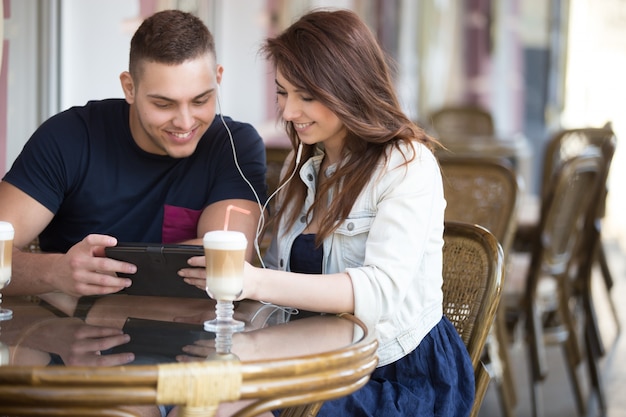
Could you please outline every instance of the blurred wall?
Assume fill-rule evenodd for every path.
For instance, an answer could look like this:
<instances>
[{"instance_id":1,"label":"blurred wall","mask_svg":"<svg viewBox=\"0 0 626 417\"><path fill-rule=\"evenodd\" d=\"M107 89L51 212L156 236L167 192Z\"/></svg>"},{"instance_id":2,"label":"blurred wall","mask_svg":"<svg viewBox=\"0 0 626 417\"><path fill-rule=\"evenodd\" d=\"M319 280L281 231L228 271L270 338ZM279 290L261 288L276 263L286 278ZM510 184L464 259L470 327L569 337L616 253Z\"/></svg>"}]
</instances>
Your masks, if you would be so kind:
<instances>
[{"instance_id":1,"label":"blurred wall","mask_svg":"<svg viewBox=\"0 0 626 417\"><path fill-rule=\"evenodd\" d=\"M52 114L70 106L84 104L87 100L122 96L118 76L127 66L129 42L133 32L144 17L159 9L176 7L199 14L215 35L218 58L225 68L220 100L223 113L253 123L270 142L281 134L275 123L274 93L271 70L258 54L258 48L265 37L276 33L307 9L327 6L351 8L359 13L377 34L384 48L397 62L397 85L402 105L412 118L423 122L429 113L442 106L467 101L481 103L493 113L498 134L507 135L521 131L529 138L535 154L533 159L538 168L542 147L551 129L602 107L603 100L585 100L599 90L597 84L568 81L565 95L565 59L577 55L567 50L569 3L583 10L574 21L577 27L584 27L591 19L617 19L624 7L622 0L606 0L602 5L613 6L612 12L602 18L596 11L605 9L594 6L592 14L589 0L471 0L460 2L449 0L254 0L1 0L4 7L4 86L6 104L0 113L7 121L0 126L0 172L9 166L36 126ZM567 66L571 74L581 74L580 61L570 61ZM569 45L588 45L583 37ZM605 82L600 89L610 92L612 88ZM615 76L606 72L605 81ZM614 68L606 64L604 71Z\"/></svg>"}]
</instances>

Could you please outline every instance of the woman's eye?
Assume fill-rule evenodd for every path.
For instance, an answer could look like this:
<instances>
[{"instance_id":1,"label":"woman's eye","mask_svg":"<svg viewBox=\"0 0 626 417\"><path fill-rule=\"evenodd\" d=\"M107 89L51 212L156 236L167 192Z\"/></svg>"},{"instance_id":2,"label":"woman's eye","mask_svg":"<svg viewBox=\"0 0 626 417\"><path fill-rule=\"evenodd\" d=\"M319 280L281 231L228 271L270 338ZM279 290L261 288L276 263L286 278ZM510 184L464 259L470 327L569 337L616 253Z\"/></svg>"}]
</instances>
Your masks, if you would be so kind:
<instances>
[{"instance_id":1,"label":"woman's eye","mask_svg":"<svg viewBox=\"0 0 626 417\"><path fill-rule=\"evenodd\" d=\"M277 90L276 93L278 95L282 96L286 96L287 94L286 92L281 90Z\"/></svg>"},{"instance_id":2,"label":"woman's eye","mask_svg":"<svg viewBox=\"0 0 626 417\"><path fill-rule=\"evenodd\" d=\"M310 102L314 100L312 97L302 97L302 100L306 102Z\"/></svg>"}]
</instances>

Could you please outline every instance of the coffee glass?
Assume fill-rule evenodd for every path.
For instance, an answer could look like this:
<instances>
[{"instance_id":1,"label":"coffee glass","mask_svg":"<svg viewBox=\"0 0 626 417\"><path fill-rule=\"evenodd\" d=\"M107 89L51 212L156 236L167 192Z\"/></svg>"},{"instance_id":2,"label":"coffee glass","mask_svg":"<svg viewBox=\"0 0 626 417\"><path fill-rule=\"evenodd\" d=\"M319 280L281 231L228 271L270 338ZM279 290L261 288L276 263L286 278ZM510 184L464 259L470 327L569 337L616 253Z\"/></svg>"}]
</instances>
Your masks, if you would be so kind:
<instances>
[{"instance_id":1,"label":"coffee glass","mask_svg":"<svg viewBox=\"0 0 626 417\"><path fill-rule=\"evenodd\" d=\"M11 280L12 268L12 253L14 234L14 229L11 223L3 221L0 221L0 291L9 284ZM0 320L6 320L11 319L13 314L11 310L1 307L1 293L0 295Z\"/></svg>"},{"instance_id":2,"label":"coffee glass","mask_svg":"<svg viewBox=\"0 0 626 417\"><path fill-rule=\"evenodd\" d=\"M244 234L238 231L219 230L207 232L204 236L203 241L206 262L206 291L209 296L216 300L216 319L204 322L205 330L215 332L222 330L239 331L244 329L244 323L233 319L234 307L233 301L243 292L243 273L247 244L247 240Z\"/></svg>"}]
</instances>

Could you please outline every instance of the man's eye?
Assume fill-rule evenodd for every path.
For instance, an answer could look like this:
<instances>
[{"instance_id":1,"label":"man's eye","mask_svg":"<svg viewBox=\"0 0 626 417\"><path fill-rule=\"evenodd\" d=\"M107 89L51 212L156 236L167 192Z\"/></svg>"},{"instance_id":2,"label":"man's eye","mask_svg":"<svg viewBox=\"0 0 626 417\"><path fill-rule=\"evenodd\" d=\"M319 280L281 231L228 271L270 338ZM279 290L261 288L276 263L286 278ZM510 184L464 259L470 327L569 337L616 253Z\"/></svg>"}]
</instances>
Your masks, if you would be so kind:
<instances>
[{"instance_id":1,"label":"man's eye","mask_svg":"<svg viewBox=\"0 0 626 417\"><path fill-rule=\"evenodd\" d=\"M164 109L169 107L170 105L169 103L165 103L157 102L153 104L158 108L160 108Z\"/></svg>"}]
</instances>

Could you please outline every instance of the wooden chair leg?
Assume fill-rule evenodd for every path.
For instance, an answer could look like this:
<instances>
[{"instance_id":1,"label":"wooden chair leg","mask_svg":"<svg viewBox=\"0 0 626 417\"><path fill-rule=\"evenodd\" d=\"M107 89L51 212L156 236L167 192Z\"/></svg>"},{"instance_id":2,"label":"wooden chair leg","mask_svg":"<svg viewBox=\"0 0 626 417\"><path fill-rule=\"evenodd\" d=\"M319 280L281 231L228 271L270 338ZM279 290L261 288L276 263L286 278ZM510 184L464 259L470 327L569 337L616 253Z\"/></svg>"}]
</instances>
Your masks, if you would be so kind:
<instances>
[{"instance_id":1,"label":"wooden chair leg","mask_svg":"<svg viewBox=\"0 0 626 417\"><path fill-rule=\"evenodd\" d=\"M534 359L534 355L532 351L532 348L529 344L527 347L528 352L529 370L530 393L531 405L531 417L543 417L543 408L542 385L542 378L537 374L537 370L533 363Z\"/></svg>"},{"instance_id":2,"label":"wooden chair leg","mask_svg":"<svg viewBox=\"0 0 626 417\"><path fill-rule=\"evenodd\" d=\"M528 362L531 404L531 413L532 417L543 417L543 412L542 387L542 382L547 375L547 361L545 357L545 347L541 328L542 324L536 307L531 306L527 307L526 318L526 346L528 354Z\"/></svg>"},{"instance_id":3,"label":"wooden chair leg","mask_svg":"<svg viewBox=\"0 0 626 417\"><path fill-rule=\"evenodd\" d=\"M561 326L564 327L566 338L560 342L563 350L565 366L569 377L570 383L575 399L577 409L580 416L585 415L586 405L585 397L583 395L577 371L581 362L583 361L583 355L580 345L581 341L578 336L578 332L576 322L570 303L572 296L569 290L569 283L565 281L560 283L558 312L560 317Z\"/></svg>"},{"instance_id":4,"label":"wooden chair leg","mask_svg":"<svg viewBox=\"0 0 626 417\"><path fill-rule=\"evenodd\" d=\"M606 350L603 342L593 301L591 291L592 291L590 284L584 286L581 296L583 299L585 314L587 322L585 330L588 334L589 339L589 343L593 345L593 349L600 357L605 355ZM610 302L612 310L615 306ZM585 279L591 280L590 277ZM609 298L610 294L608 294Z\"/></svg>"},{"instance_id":5,"label":"wooden chair leg","mask_svg":"<svg viewBox=\"0 0 626 417\"><path fill-rule=\"evenodd\" d=\"M607 290L611 290L613 286L614 282L612 275L609 268L607 259L603 245L599 243L597 250L596 257L597 255L597 260L601 269L602 274Z\"/></svg>"},{"instance_id":6,"label":"wooden chair leg","mask_svg":"<svg viewBox=\"0 0 626 417\"><path fill-rule=\"evenodd\" d=\"M611 291L614 283L611 272L609 267L607 258L606 253L600 237L597 247L596 254L596 259L599 264L605 286L607 292L607 296L613 317L616 325L618 335L621 331L621 325L619 317L615 304L611 295ZM604 355L604 349L602 349L601 354Z\"/></svg>"},{"instance_id":7,"label":"wooden chair leg","mask_svg":"<svg viewBox=\"0 0 626 417\"><path fill-rule=\"evenodd\" d=\"M600 357L605 354L601 341L597 321L591 288L591 278L589 275L584 283L583 290L580 296L583 304L584 322L584 339L586 351L587 369L588 367L590 382L590 392L595 393L598 404L600 415L602 417L606 416L607 408L602 378L598 362Z\"/></svg>"},{"instance_id":8,"label":"wooden chair leg","mask_svg":"<svg viewBox=\"0 0 626 417\"><path fill-rule=\"evenodd\" d=\"M498 384L498 389L501 407L505 417L514 417L514 410L517 404L517 398L516 394L515 381L513 377L511 363L509 353L509 340L505 320L506 320L504 306L498 309L493 329L497 345L494 353L497 357L499 361L500 372Z\"/></svg>"},{"instance_id":9,"label":"wooden chair leg","mask_svg":"<svg viewBox=\"0 0 626 417\"><path fill-rule=\"evenodd\" d=\"M573 392L576 404L576 407L580 416L585 416L586 404L585 399L583 395L577 371L578 367L572 357L575 353L571 351L571 344L566 342L563 345L565 366L569 377L571 388Z\"/></svg>"},{"instance_id":10,"label":"wooden chair leg","mask_svg":"<svg viewBox=\"0 0 626 417\"><path fill-rule=\"evenodd\" d=\"M490 376L484 364L480 362L476 371L475 380L475 386L476 386L474 403L470 413L470 417L477 417L478 415L490 381Z\"/></svg>"},{"instance_id":11,"label":"wooden chair leg","mask_svg":"<svg viewBox=\"0 0 626 417\"><path fill-rule=\"evenodd\" d=\"M599 353L594 348L594 344L591 340L593 336L587 331L585 331L585 337L587 356L587 363L589 372L591 389L590 391L595 393L597 398L600 417L606 417L607 413L607 406L604 389L601 373L600 373L598 361L599 357Z\"/></svg>"}]
</instances>

